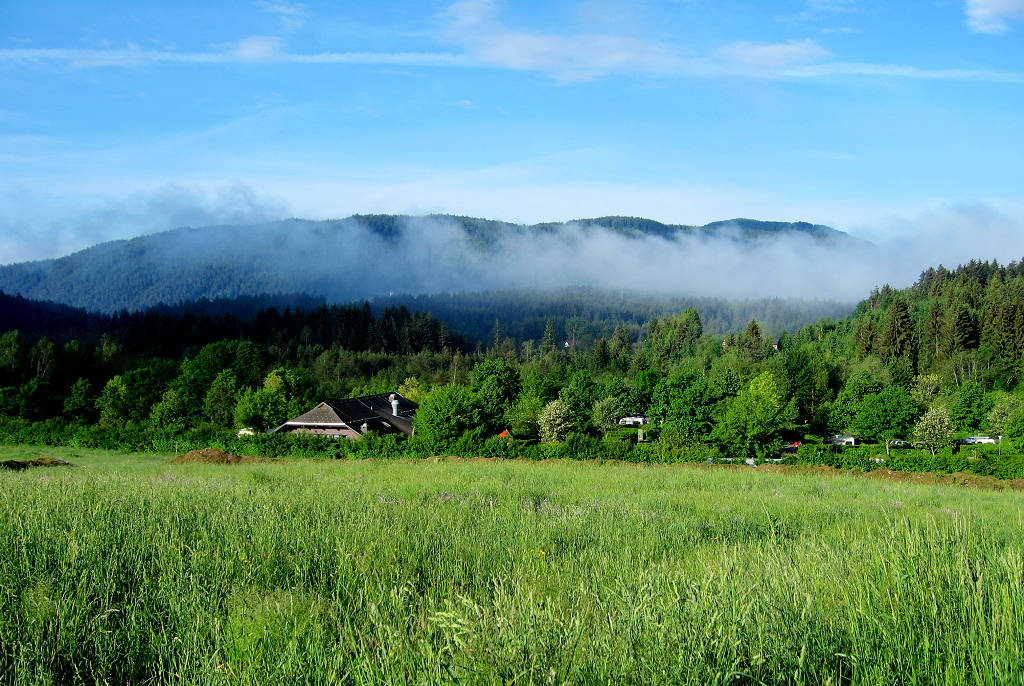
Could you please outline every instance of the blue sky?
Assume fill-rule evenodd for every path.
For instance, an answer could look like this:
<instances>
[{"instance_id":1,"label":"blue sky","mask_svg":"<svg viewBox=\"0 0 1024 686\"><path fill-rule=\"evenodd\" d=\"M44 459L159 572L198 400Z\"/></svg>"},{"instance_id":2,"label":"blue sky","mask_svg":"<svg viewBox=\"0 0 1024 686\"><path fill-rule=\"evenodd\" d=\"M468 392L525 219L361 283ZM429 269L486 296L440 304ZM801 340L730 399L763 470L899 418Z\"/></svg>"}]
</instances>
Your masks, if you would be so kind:
<instances>
[{"instance_id":1,"label":"blue sky","mask_svg":"<svg viewBox=\"0 0 1024 686\"><path fill-rule=\"evenodd\" d=\"M970 0L892 3L843 0L764 2L721 0L526 2L475 0L452 2L64 2L6 0L0 4L0 262L56 256L98 241L179 226L294 216L325 219L360 212L445 212L529 222L625 213L687 224L740 216L821 222L876 240L942 227L960 250L988 226L999 235L975 257L1021 258L1024 244L1004 239L1023 233L1024 0Z\"/></svg>"}]
</instances>

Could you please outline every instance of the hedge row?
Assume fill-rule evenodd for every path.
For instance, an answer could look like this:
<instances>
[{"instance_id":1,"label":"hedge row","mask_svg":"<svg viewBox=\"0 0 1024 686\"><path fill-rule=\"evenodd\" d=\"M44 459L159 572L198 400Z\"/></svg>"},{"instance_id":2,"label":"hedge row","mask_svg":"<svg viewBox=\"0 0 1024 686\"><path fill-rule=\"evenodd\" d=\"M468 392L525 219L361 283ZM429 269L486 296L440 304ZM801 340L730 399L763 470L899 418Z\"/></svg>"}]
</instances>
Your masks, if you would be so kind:
<instances>
[{"instance_id":1,"label":"hedge row","mask_svg":"<svg viewBox=\"0 0 1024 686\"><path fill-rule=\"evenodd\" d=\"M388 459L432 457L439 454L467 457L490 457L537 460L551 459L614 460L666 463L683 462L699 462L720 456L716 448L708 446L681 446L665 442L637 444L619 437L599 438L584 434L572 434L562 443L534 443L484 436L478 432L468 432L453 445L440 448L415 437L408 439L393 435L385 436L367 435L360 441L336 440L292 434L261 434L243 436L208 425L193 428L171 427L159 430L143 425L114 428L70 423L57 419L34 423L24 419L0 417L0 443L9 445L26 444L106 449L129 452L172 454L213 446L242 456L344 459L373 458Z\"/></svg>"},{"instance_id":2,"label":"hedge row","mask_svg":"<svg viewBox=\"0 0 1024 686\"><path fill-rule=\"evenodd\" d=\"M563 443L534 443L484 436L478 432L468 432L453 445L440 449L417 438L367 435L360 441L336 440L291 434L260 434L242 437L207 424L194 428L172 427L158 430L144 425L115 428L70 423L57 419L34 423L24 419L0 417L0 443L9 445L26 444L106 449L129 452L175 454L213 446L243 456L339 459L415 459L441 455L537 460L554 459L617 460L641 463L672 463L717 461L723 457L716 447L705 445L682 445L667 441L637 444L622 437L599 438L584 434L571 434ZM1024 478L1024 455L1005 446L1001 456L996 446L973 446L957 451L947 447L934 456L927 450L893 449L887 458L883 446L869 445L842 447L804 443L786 462L866 471L882 468L911 472L967 472L1001 478Z\"/></svg>"},{"instance_id":3,"label":"hedge row","mask_svg":"<svg viewBox=\"0 0 1024 686\"><path fill-rule=\"evenodd\" d=\"M998 446L984 445L965 447L957 451L952 446L938 451L934 456L927 450L902 448L890 450L890 454L886 457L884 446L868 445L849 447L803 444L790 462L795 464L822 465L843 469L870 470L884 468L896 471L949 473L966 472L1005 479L1024 478L1024 456L1017 450L1004 445L1001 456Z\"/></svg>"}]
</instances>

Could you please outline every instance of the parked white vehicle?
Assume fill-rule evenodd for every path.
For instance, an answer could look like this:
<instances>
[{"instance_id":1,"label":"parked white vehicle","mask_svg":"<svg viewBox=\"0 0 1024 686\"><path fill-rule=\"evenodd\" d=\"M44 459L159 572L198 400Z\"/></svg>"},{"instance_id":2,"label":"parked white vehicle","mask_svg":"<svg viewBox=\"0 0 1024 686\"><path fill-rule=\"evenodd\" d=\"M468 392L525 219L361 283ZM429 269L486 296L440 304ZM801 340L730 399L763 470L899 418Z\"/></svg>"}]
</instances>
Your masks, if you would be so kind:
<instances>
[{"instance_id":1,"label":"parked white vehicle","mask_svg":"<svg viewBox=\"0 0 1024 686\"><path fill-rule=\"evenodd\" d=\"M960 442L965 445L984 444L997 444L996 440L987 436L970 436L962 439Z\"/></svg>"}]
</instances>

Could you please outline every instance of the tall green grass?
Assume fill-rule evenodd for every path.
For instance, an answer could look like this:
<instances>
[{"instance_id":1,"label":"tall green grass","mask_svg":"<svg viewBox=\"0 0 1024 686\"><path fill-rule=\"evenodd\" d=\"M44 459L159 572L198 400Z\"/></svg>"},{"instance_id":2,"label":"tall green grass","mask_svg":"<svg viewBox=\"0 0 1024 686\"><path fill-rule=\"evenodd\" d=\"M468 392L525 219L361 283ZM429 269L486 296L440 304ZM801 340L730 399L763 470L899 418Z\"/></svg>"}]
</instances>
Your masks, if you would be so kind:
<instances>
[{"instance_id":1,"label":"tall green grass","mask_svg":"<svg viewBox=\"0 0 1024 686\"><path fill-rule=\"evenodd\" d=\"M0 683L319 684L557 684L561 683L704 684L1000 684L1024 682L1024 494L880 482L854 476L785 475L752 468L635 466L564 462L285 462L230 466L166 464L160 457L53 450L76 467L0 473Z\"/></svg>"}]
</instances>

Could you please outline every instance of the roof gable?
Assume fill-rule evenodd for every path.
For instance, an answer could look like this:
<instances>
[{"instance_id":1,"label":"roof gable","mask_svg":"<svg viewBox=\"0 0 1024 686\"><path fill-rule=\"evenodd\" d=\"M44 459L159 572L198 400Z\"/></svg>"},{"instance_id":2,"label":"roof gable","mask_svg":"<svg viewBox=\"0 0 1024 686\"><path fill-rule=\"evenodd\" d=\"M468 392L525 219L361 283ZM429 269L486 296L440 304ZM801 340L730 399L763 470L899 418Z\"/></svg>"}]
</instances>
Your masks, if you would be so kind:
<instances>
[{"instance_id":1,"label":"roof gable","mask_svg":"<svg viewBox=\"0 0 1024 686\"><path fill-rule=\"evenodd\" d=\"M329 403L322 402L311 410L288 421L292 423L317 424L326 424L343 423L342 419Z\"/></svg>"},{"instance_id":2,"label":"roof gable","mask_svg":"<svg viewBox=\"0 0 1024 686\"><path fill-rule=\"evenodd\" d=\"M393 417L392 406L389 396L394 395L398 403L398 418L411 418L414 414L419 405L396 393L386 393L339 400L328 401L324 404L329 406L336 416L351 426L355 423L369 419L383 417L388 418Z\"/></svg>"},{"instance_id":3,"label":"roof gable","mask_svg":"<svg viewBox=\"0 0 1024 686\"><path fill-rule=\"evenodd\" d=\"M413 420L418 404L397 393L380 394L322 402L309 411L288 421L276 430L287 429L291 430L302 427L323 427L327 426L346 427L357 433L372 431L382 434L399 432L409 435L413 433ZM392 395L398 402L398 414L394 416L391 400Z\"/></svg>"}]
</instances>

